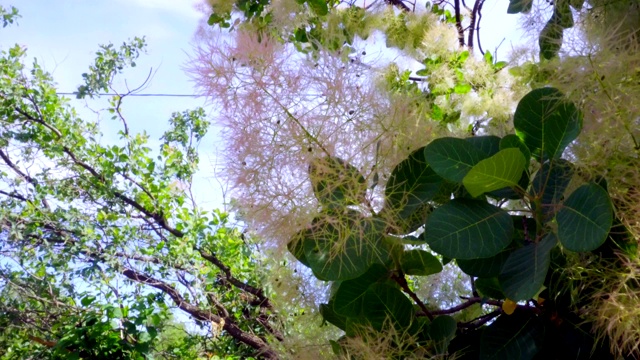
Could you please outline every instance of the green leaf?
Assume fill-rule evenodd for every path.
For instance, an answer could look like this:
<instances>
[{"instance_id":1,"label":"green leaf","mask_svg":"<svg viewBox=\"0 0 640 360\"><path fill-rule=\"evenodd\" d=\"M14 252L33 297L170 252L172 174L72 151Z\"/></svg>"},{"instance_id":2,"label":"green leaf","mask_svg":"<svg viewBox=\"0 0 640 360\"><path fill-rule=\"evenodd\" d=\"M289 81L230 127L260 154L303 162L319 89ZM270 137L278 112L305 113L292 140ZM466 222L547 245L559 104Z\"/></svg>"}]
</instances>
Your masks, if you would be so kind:
<instances>
[{"instance_id":1,"label":"green leaf","mask_svg":"<svg viewBox=\"0 0 640 360\"><path fill-rule=\"evenodd\" d=\"M557 56L562 44L563 40L563 27L556 23L552 17L547 23L540 33L539 38L540 56L540 60L545 59L549 60Z\"/></svg>"},{"instance_id":2,"label":"green leaf","mask_svg":"<svg viewBox=\"0 0 640 360\"><path fill-rule=\"evenodd\" d=\"M429 325L429 338L433 340L437 340L452 339L455 335L457 328L457 322L452 316L443 315L435 318Z\"/></svg>"},{"instance_id":3,"label":"green leaf","mask_svg":"<svg viewBox=\"0 0 640 360\"><path fill-rule=\"evenodd\" d=\"M429 68L426 68L416 71L416 75L419 76L426 76L430 75L431 71L430 72Z\"/></svg>"},{"instance_id":4,"label":"green leaf","mask_svg":"<svg viewBox=\"0 0 640 360\"><path fill-rule=\"evenodd\" d=\"M543 158L557 159L561 156L567 145L576 139L582 128L582 115L573 103L566 100L563 94L555 88L540 88L530 92L522 98L517 107L514 116L514 126L518 135L532 152Z\"/></svg>"},{"instance_id":5,"label":"green leaf","mask_svg":"<svg viewBox=\"0 0 640 360\"><path fill-rule=\"evenodd\" d=\"M500 144L501 140L499 136L489 135L487 136L473 136L464 139L473 145L484 153L487 157L495 155L500 150Z\"/></svg>"},{"instance_id":6,"label":"green leaf","mask_svg":"<svg viewBox=\"0 0 640 360\"><path fill-rule=\"evenodd\" d=\"M81 299L81 302L82 306L88 306L95 301L95 297L93 296L87 295Z\"/></svg>"},{"instance_id":7,"label":"green leaf","mask_svg":"<svg viewBox=\"0 0 640 360\"><path fill-rule=\"evenodd\" d=\"M554 11L551 20L552 21L560 26L565 29L570 28L574 26L574 21L572 12L570 8L569 0L556 0L554 7Z\"/></svg>"},{"instance_id":8,"label":"green leaf","mask_svg":"<svg viewBox=\"0 0 640 360\"><path fill-rule=\"evenodd\" d=\"M514 314L510 315L502 315L484 331L481 337L480 354L480 360L509 360L513 359L526 360L533 359L542 347L543 335L543 330L538 318L532 313L516 310Z\"/></svg>"},{"instance_id":9,"label":"green leaf","mask_svg":"<svg viewBox=\"0 0 640 360\"><path fill-rule=\"evenodd\" d=\"M378 283L370 286L365 296L365 304L367 305L364 309L364 316L370 321L373 328L381 331L386 320L390 320L396 327L405 328L409 326L413 318L414 310L412 303L401 291L394 287L382 283Z\"/></svg>"},{"instance_id":10,"label":"green leaf","mask_svg":"<svg viewBox=\"0 0 640 360\"><path fill-rule=\"evenodd\" d=\"M324 16L328 14L328 6L326 0L307 0L307 2L312 10L318 15L320 16Z\"/></svg>"},{"instance_id":11,"label":"green leaf","mask_svg":"<svg viewBox=\"0 0 640 360\"><path fill-rule=\"evenodd\" d=\"M489 51L488 51L484 53L484 59L487 64L492 65L493 65L493 56L491 52Z\"/></svg>"},{"instance_id":12,"label":"green leaf","mask_svg":"<svg viewBox=\"0 0 640 360\"><path fill-rule=\"evenodd\" d=\"M516 134L510 134L500 139L499 150L502 150L510 148L519 148L528 163L531 157L531 153L529 149Z\"/></svg>"},{"instance_id":13,"label":"green leaf","mask_svg":"<svg viewBox=\"0 0 640 360\"><path fill-rule=\"evenodd\" d=\"M526 165L518 184L521 189L526 189L529 184L529 171L528 166L531 156L531 152L518 136L514 134L510 134L500 139L499 150L502 150L510 148L518 148L522 153L526 161L525 160ZM520 199L523 195L511 188L507 188L499 190L493 191L488 194L490 196L497 199Z\"/></svg>"},{"instance_id":14,"label":"green leaf","mask_svg":"<svg viewBox=\"0 0 640 360\"><path fill-rule=\"evenodd\" d=\"M454 88L454 93L459 94L464 94L468 93L472 90L472 86L470 84L466 83L459 83L461 84L456 84Z\"/></svg>"},{"instance_id":15,"label":"green leaf","mask_svg":"<svg viewBox=\"0 0 640 360\"><path fill-rule=\"evenodd\" d=\"M437 353L441 354L445 353L449 343L455 336L457 329L457 321L453 317L446 315L436 317L429 325L428 332L429 338L434 341Z\"/></svg>"},{"instance_id":16,"label":"green leaf","mask_svg":"<svg viewBox=\"0 0 640 360\"><path fill-rule=\"evenodd\" d=\"M425 240L433 250L446 257L460 259L469 259L486 258L496 255L510 244L514 229L513 222L509 214L497 207L482 201L462 199L455 199L435 209L428 219L425 225Z\"/></svg>"},{"instance_id":17,"label":"green leaf","mask_svg":"<svg viewBox=\"0 0 640 360\"><path fill-rule=\"evenodd\" d=\"M353 279L365 273L372 263L385 263L389 257L388 250L382 245L382 230L385 224L377 219L361 217L357 212L350 211L343 214L318 218L313 222L310 228L300 233L297 241L303 241L304 257L307 261L315 276L322 280L332 281Z\"/></svg>"},{"instance_id":18,"label":"green leaf","mask_svg":"<svg viewBox=\"0 0 640 360\"><path fill-rule=\"evenodd\" d=\"M322 205L331 208L342 208L347 205L357 205L365 198L367 187L365 178L356 167L337 157L324 157L314 159L309 166L309 173L315 196Z\"/></svg>"},{"instance_id":19,"label":"green leaf","mask_svg":"<svg viewBox=\"0 0 640 360\"><path fill-rule=\"evenodd\" d=\"M387 183L385 190L386 201L383 209L383 213L391 213L395 223L404 230L403 233L408 233L416 230L419 226L423 225L426 218L425 210L425 206L430 209L429 202L443 191L444 180L438 175L433 170L427 163L424 157L424 148L421 148L414 152L406 159L399 163L393 170ZM417 221L410 221L417 217Z\"/></svg>"},{"instance_id":20,"label":"green leaf","mask_svg":"<svg viewBox=\"0 0 640 360\"><path fill-rule=\"evenodd\" d=\"M472 276L488 278L498 276L503 266L510 254L512 250L508 248L500 252L496 255L488 258L470 259L468 260L458 259L457 263L461 270L467 274Z\"/></svg>"},{"instance_id":21,"label":"green leaf","mask_svg":"<svg viewBox=\"0 0 640 360\"><path fill-rule=\"evenodd\" d=\"M406 251L402 254L401 267L404 273L408 275L412 275L425 276L441 272L443 269L442 265L436 257L430 253L423 250L416 249L412 250Z\"/></svg>"},{"instance_id":22,"label":"green leaf","mask_svg":"<svg viewBox=\"0 0 640 360\"><path fill-rule=\"evenodd\" d=\"M531 10L533 2L533 0L510 0L510 2L507 11L508 14L527 13Z\"/></svg>"},{"instance_id":23,"label":"green leaf","mask_svg":"<svg viewBox=\"0 0 640 360\"><path fill-rule=\"evenodd\" d=\"M575 9L579 11L581 10L584 4L585 0L570 0L570 5Z\"/></svg>"},{"instance_id":24,"label":"green leaf","mask_svg":"<svg viewBox=\"0 0 640 360\"><path fill-rule=\"evenodd\" d=\"M357 278L341 282L334 296L333 308L336 314L351 317L356 317L361 315L364 307L364 302L365 294L370 285L388 276L388 271L384 266L377 264L373 264L365 274Z\"/></svg>"},{"instance_id":25,"label":"green leaf","mask_svg":"<svg viewBox=\"0 0 640 360\"><path fill-rule=\"evenodd\" d=\"M572 251L581 252L591 251L603 244L606 239L613 222L612 205L608 194L602 187L594 183L588 183L575 190L564 203L562 207L556 216L558 228L558 237L563 246L567 249Z\"/></svg>"},{"instance_id":26,"label":"green leaf","mask_svg":"<svg viewBox=\"0 0 640 360\"><path fill-rule=\"evenodd\" d=\"M490 298L498 300L507 299L500 285L497 277L492 277L490 278L479 278L475 280L475 285L478 292L484 297Z\"/></svg>"},{"instance_id":27,"label":"green leaf","mask_svg":"<svg viewBox=\"0 0 640 360\"><path fill-rule=\"evenodd\" d=\"M548 234L538 243L530 243L512 252L505 263L499 276L499 282L507 298L515 301L528 300L538 293L544 282L550 263L550 252L557 242L555 234Z\"/></svg>"},{"instance_id":28,"label":"green leaf","mask_svg":"<svg viewBox=\"0 0 640 360\"><path fill-rule=\"evenodd\" d=\"M484 153L468 142L463 139L453 138L448 137L435 140L425 147L425 159L435 172L443 178L457 183L461 183L463 179L471 168L486 157Z\"/></svg>"},{"instance_id":29,"label":"green leaf","mask_svg":"<svg viewBox=\"0 0 640 360\"><path fill-rule=\"evenodd\" d=\"M555 213L559 203L562 199L563 194L573 175L573 168L571 163L562 159L552 161L546 161L537 172L532 182L530 191L531 195L540 200L540 204L542 207L542 212L546 220ZM533 205L535 210L535 201Z\"/></svg>"},{"instance_id":30,"label":"green leaf","mask_svg":"<svg viewBox=\"0 0 640 360\"><path fill-rule=\"evenodd\" d=\"M500 189L507 187L516 187L521 177L526 165L526 161L522 153L519 149L511 148L503 150L492 156L477 163L467 174L463 180L463 184L472 197L476 197L487 192Z\"/></svg>"},{"instance_id":31,"label":"green leaf","mask_svg":"<svg viewBox=\"0 0 640 360\"><path fill-rule=\"evenodd\" d=\"M346 325L347 317L338 314L334 311L333 307L334 305L332 300L327 304L321 304L319 308L320 313L324 320L334 325L340 329L345 330L347 326Z\"/></svg>"},{"instance_id":32,"label":"green leaf","mask_svg":"<svg viewBox=\"0 0 640 360\"><path fill-rule=\"evenodd\" d=\"M304 43L308 42L308 38L307 34L306 29L302 28L297 28L294 33L294 35L295 41L302 42L300 43Z\"/></svg>"},{"instance_id":33,"label":"green leaf","mask_svg":"<svg viewBox=\"0 0 640 360\"><path fill-rule=\"evenodd\" d=\"M290 253L305 266L310 267L310 265L306 258L304 248L304 236L307 235L307 230L304 230L295 235L292 240L291 239L287 245L287 247Z\"/></svg>"}]
</instances>

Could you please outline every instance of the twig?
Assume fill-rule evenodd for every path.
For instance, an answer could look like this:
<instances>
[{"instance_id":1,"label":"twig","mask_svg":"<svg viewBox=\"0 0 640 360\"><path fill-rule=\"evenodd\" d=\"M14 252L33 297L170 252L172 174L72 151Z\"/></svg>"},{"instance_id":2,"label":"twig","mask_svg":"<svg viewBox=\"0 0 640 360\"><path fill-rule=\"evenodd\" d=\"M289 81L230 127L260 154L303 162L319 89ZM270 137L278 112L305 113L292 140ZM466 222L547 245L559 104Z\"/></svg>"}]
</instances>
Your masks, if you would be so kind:
<instances>
[{"instance_id":1,"label":"twig","mask_svg":"<svg viewBox=\"0 0 640 360\"><path fill-rule=\"evenodd\" d=\"M400 272L396 274L393 274L391 278L399 284L405 293L407 293L416 303L420 308L424 314L431 320L433 320L433 313L428 310L423 302L419 298L409 287L405 277L404 273Z\"/></svg>"}]
</instances>

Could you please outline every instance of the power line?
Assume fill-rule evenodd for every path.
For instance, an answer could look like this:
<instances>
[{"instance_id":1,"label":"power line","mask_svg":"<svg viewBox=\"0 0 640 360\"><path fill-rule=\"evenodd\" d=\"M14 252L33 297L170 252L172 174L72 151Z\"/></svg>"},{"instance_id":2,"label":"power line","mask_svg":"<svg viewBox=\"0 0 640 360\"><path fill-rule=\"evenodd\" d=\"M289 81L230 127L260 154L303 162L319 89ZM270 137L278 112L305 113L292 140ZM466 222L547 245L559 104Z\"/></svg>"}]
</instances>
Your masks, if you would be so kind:
<instances>
[{"instance_id":1,"label":"power line","mask_svg":"<svg viewBox=\"0 0 640 360\"><path fill-rule=\"evenodd\" d=\"M107 93L100 93L98 94L92 94L92 96L118 96L135 97L133 96L140 97L192 97L196 98L198 97L202 97L205 95L189 94L173 94L151 93L146 94L138 93L125 94ZM76 92L57 92L56 95L75 95L79 94Z\"/></svg>"}]
</instances>

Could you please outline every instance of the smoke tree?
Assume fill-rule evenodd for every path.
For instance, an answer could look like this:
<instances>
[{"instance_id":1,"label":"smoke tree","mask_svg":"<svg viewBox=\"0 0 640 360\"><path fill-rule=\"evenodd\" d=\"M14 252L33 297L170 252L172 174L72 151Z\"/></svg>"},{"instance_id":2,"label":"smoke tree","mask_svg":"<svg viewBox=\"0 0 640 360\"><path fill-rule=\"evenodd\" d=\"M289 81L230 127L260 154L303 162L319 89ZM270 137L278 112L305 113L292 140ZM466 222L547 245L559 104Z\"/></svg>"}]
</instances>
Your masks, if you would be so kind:
<instances>
[{"instance_id":1,"label":"smoke tree","mask_svg":"<svg viewBox=\"0 0 640 360\"><path fill-rule=\"evenodd\" d=\"M197 86L216 103L228 143L226 174L235 191L237 208L254 231L276 248L284 248L319 279L332 283L326 302L319 306L322 318L345 332L331 344L338 356L513 358L562 357L607 358L636 356L640 326L635 313L638 304L637 275L637 154L636 77L638 24L634 22L637 5L631 2L569 1L505 1L505 13L518 14L536 42L517 49L508 63L483 50L479 33L484 2L428 2L426 7L407 1L360 2L263 0L230 2L208 1L207 23L201 26L190 69ZM466 286L442 280L467 277Z\"/></svg>"}]
</instances>

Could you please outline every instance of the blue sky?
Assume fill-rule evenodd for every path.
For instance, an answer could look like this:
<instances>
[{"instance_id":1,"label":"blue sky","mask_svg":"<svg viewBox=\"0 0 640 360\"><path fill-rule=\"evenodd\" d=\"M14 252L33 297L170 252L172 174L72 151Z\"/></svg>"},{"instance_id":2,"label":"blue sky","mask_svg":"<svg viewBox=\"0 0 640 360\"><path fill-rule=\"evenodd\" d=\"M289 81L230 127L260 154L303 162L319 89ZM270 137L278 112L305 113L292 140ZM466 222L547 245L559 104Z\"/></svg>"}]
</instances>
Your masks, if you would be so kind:
<instances>
[{"instance_id":1,"label":"blue sky","mask_svg":"<svg viewBox=\"0 0 640 360\"><path fill-rule=\"evenodd\" d=\"M56 0L0 0L0 5L17 7L22 15L17 24L0 30L0 48L5 49L17 43L27 48L28 64L34 58L53 75L60 92L74 92L81 83L81 75L93 61L99 44L113 43L117 45L136 36L145 36L147 41L147 54L141 56L135 68L125 73L120 79L126 79L130 88L135 88L143 82L152 68L155 73L145 93L193 94L193 87L183 69L191 49L191 39L202 16L195 8L198 0ZM149 134L152 148L157 148L157 141L166 129L171 113L201 106L210 111L204 98L166 97L130 97L125 99L123 109L132 133L145 131ZM223 206L221 185L213 178L216 148L219 143L212 128L212 134L203 140L201 147L201 170L194 182L193 192L198 195L199 205L207 208ZM96 101L72 100L72 104L83 118L94 120L99 117L105 143L113 141L120 124L110 119L110 114L95 112L106 107L106 98ZM120 89L126 89L122 80L118 84Z\"/></svg>"}]
</instances>

